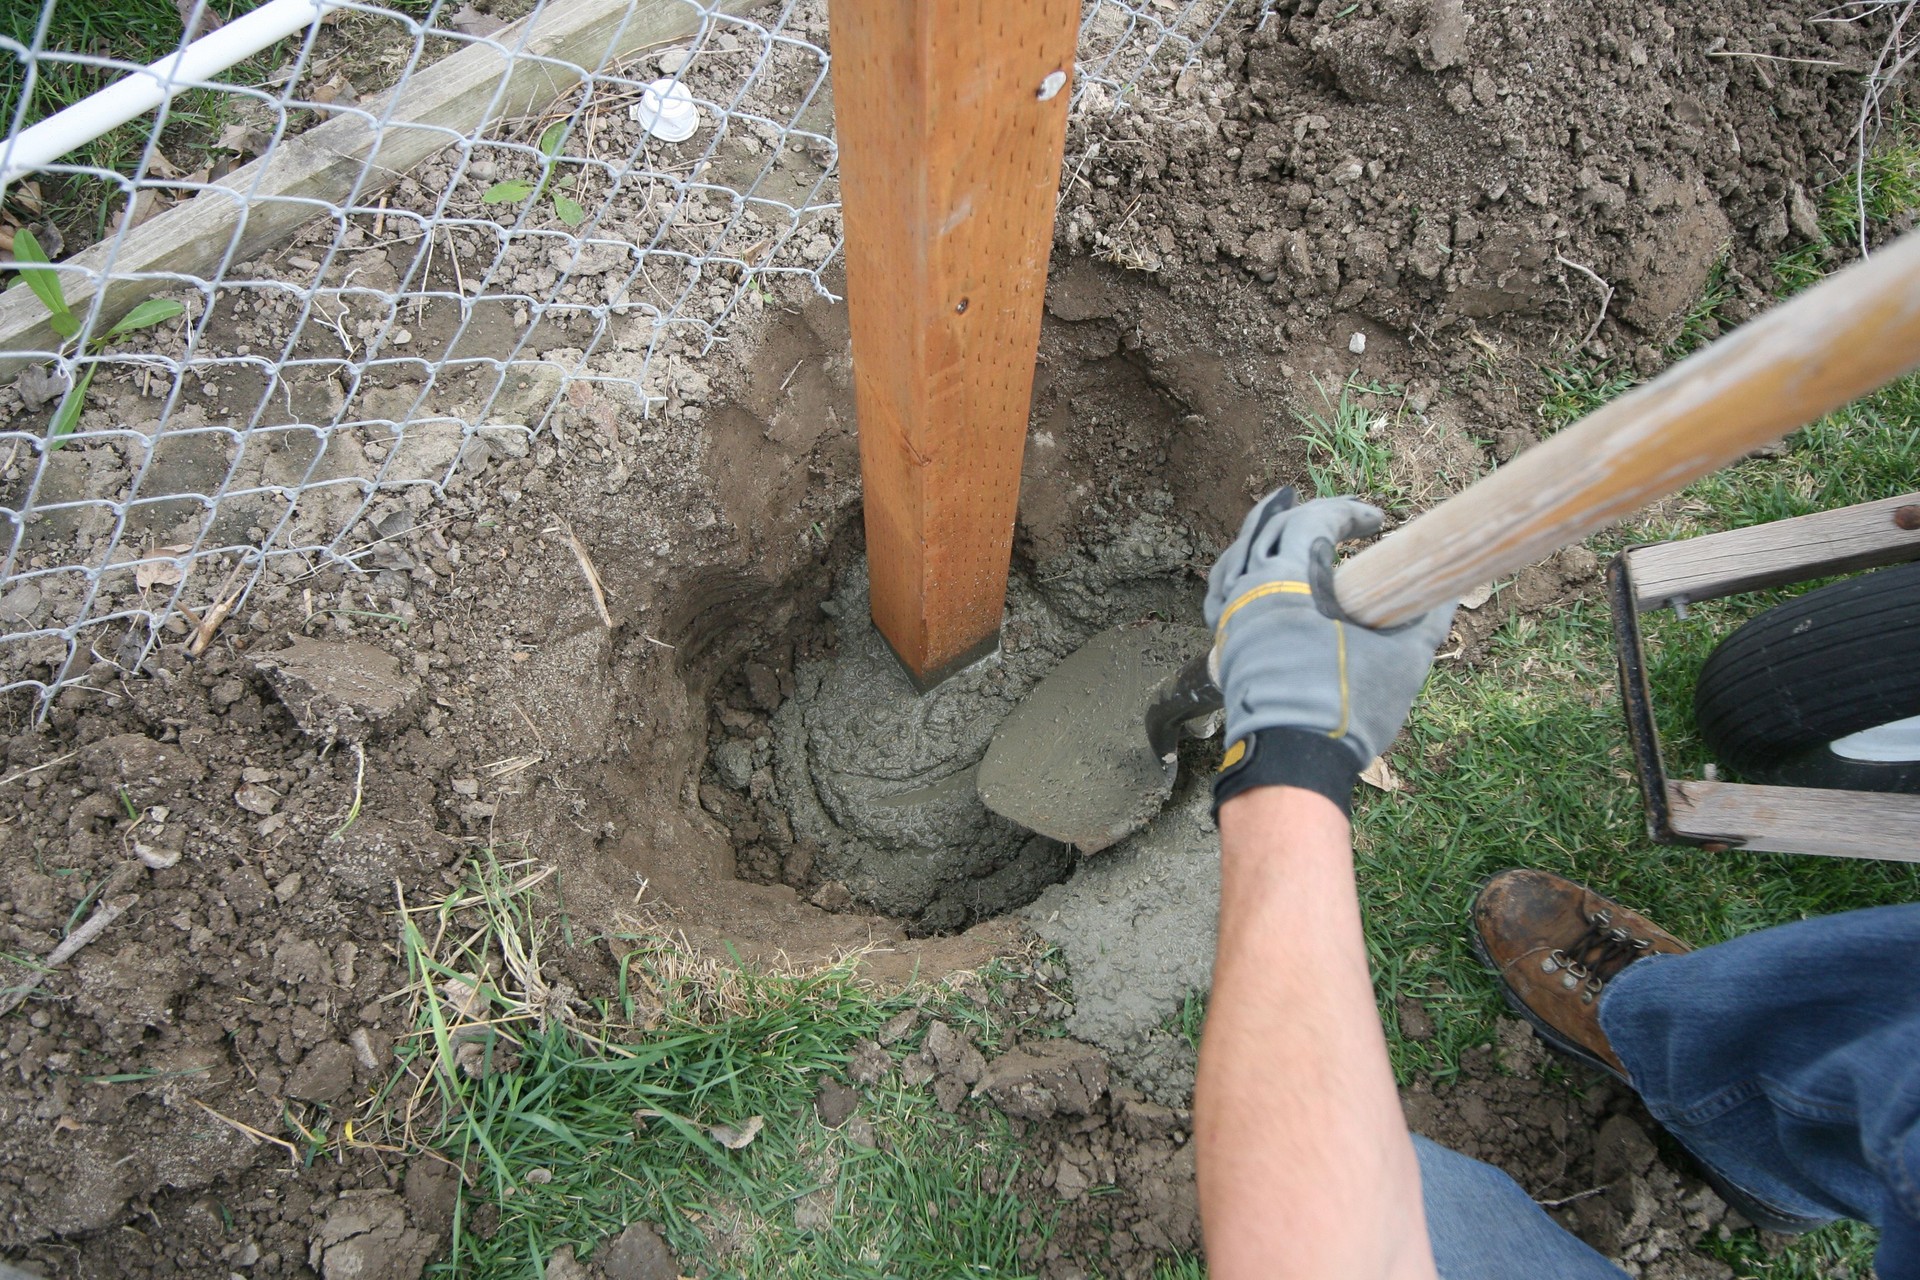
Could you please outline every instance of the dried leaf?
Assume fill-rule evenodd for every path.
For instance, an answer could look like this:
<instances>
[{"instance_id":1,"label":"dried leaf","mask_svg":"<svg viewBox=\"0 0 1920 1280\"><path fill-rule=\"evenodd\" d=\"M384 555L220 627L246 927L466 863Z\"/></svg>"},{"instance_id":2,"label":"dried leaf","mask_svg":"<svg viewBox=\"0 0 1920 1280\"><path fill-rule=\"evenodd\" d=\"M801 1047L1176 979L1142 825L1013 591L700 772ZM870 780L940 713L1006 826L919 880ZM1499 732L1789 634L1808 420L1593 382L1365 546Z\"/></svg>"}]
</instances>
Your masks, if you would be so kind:
<instances>
[{"instance_id":1,"label":"dried leaf","mask_svg":"<svg viewBox=\"0 0 1920 1280\"><path fill-rule=\"evenodd\" d=\"M262 150L263 140L258 131L242 123L231 123L224 128L214 145L216 149L234 152L243 156L257 155Z\"/></svg>"},{"instance_id":2,"label":"dried leaf","mask_svg":"<svg viewBox=\"0 0 1920 1280\"><path fill-rule=\"evenodd\" d=\"M714 1141L730 1150L741 1150L752 1143L764 1127L764 1116L756 1115L751 1117L738 1127L722 1124L709 1125L707 1132Z\"/></svg>"},{"instance_id":3,"label":"dried leaf","mask_svg":"<svg viewBox=\"0 0 1920 1280\"><path fill-rule=\"evenodd\" d=\"M324 84L310 91L310 99L318 104L345 107L356 105L359 99L354 84L343 76L335 76Z\"/></svg>"},{"instance_id":4,"label":"dried leaf","mask_svg":"<svg viewBox=\"0 0 1920 1280\"><path fill-rule=\"evenodd\" d=\"M65 393L70 385L70 378L57 366L50 364L38 364L23 369L14 382L13 387L28 411L38 411Z\"/></svg>"},{"instance_id":5,"label":"dried leaf","mask_svg":"<svg viewBox=\"0 0 1920 1280\"><path fill-rule=\"evenodd\" d=\"M222 20L214 10L212 4L201 0L175 0L175 6L182 22L184 42L194 40L224 25Z\"/></svg>"},{"instance_id":6,"label":"dried leaf","mask_svg":"<svg viewBox=\"0 0 1920 1280\"><path fill-rule=\"evenodd\" d=\"M483 1016L487 1008L480 984L476 980L460 977L446 979L441 985L441 995L446 999L455 1015L463 1019L476 1020Z\"/></svg>"},{"instance_id":7,"label":"dried leaf","mask_svg":"<svg viewBox=\"0 0 1920 1280\"><path fill-rule=\"evenodd\" d=\"M129 230L140 225L152 217L162 207L153 188L141 188L134 192L130 200L124 205L116 216L116 225L121 230Z\"/></svg>"},{"instance_id":8,"label":"dried leaf","mask_svg":"<svg viewBox=\"0 0 1920 1280\"><path fill-rule=\"evenodd\" d=\"M489 14L480 12L471 5L464 5L449 19L452 29L469 37L482 38L490 35L506 26L506 22Z\"/></svg>"},{"instance_id":9,"label":"dried leaf","mask_svg":"<svg viewBox=\"0 0 1920 1280\"><path fill-rule=\"evenodd\" d=\"M178 565L157 561L145 561L135 567L135 584L142 591L150 590L156 586L175 586L183 580L184 574Z\"/></svg>"},{"instance_id":10,"label":"dried leaf","mask_svg":"<svg viewBox=\"0 0 1920 1280\"><path fill-rule=\"evenodd\" d=\"M1360 774L1360 780L1383 792L1396 792L1404 789L1404 784L1391 769L1383 757L1375 757Z\"/></svg>"}]
</instances>

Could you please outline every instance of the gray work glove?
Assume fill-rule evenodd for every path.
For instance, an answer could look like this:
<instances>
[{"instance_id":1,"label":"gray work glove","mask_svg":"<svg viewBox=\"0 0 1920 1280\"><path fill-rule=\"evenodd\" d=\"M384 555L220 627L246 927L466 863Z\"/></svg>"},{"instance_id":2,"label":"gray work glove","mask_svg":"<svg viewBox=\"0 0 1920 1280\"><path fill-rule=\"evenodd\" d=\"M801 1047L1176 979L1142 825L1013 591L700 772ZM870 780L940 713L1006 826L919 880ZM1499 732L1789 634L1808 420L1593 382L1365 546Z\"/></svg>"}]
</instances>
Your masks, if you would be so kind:
<instances>
[{"instance_id":1,"label":"gray work glove","mask_svg":"<svg viewBox=\"0 0 1920 1280\"><path fill-rule=\"evenodd\" d=\"M1319 791L1347 811L1358 774L1396 735L1431 666L1436 647L1448 636L1454 607L1451 603L1389 630L1368 629L1343 615L1333 592L1333 553L1338 542L1377 533L1384 517L1380 509L1351 498L1319 499L1295 506L1293 490L1286 487L1258 502L1210 573L1204 616L1215 633L1211 670L1224 695L1227 747L1215 785L1215 808L1243 790L1265 785L1291 785Z\"/></svg>"}]
</instances>

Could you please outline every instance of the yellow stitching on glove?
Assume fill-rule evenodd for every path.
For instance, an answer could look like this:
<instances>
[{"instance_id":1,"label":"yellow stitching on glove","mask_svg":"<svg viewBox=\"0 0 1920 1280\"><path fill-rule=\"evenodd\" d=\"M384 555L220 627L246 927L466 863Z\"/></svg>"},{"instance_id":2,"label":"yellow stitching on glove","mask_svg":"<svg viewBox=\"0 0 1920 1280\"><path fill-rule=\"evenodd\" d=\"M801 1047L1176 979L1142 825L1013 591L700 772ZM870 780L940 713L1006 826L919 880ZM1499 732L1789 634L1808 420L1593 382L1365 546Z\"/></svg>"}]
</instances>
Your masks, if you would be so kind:
<instances>
[{"instance_id":1,"label":"yellow stitching on glove","mask_svg":"<svg viewBox=\"0 0 1920 1280\"><path fill-rule=\"evenodd\" d=\"M1245 605L1257 599L1274 594L1311 594L1311 588L1306 582L1292 581L1279 581L1264 584L1247 592L1230 603L1222 613L1216 628L1216 636L1223 635L1228 620Z\"/></svg>"},{"instance_id":2,"label":"yellow stitching on glove","mask_svg":"<svg viewBox=\"0 0 1920 1280\"><path fill-rule=\"evenodd\" d=\"M1328 736L1335 739L1343 737L1347 731L1349 723L1349 693L1347 667L1347 655L1343 624L1336 619L1334 623L1336 635L1337 660L1341 710L1339 724Z\"/></svg>"}]
</instances>

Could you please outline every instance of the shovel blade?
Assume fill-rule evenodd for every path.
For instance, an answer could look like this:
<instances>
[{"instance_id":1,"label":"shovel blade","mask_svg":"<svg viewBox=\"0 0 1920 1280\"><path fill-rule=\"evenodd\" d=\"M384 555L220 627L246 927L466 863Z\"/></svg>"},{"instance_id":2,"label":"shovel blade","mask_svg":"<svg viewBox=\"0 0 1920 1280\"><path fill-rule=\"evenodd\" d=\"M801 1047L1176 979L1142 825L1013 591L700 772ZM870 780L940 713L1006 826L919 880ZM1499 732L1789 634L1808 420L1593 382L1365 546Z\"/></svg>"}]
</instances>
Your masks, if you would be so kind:
<instances>
[{"instance_id":1,"label":"shovel blade","mask_svg":"<svg viewBox=\"0 0 1920 1280\"><path fill-rule=\"evenodd\" d=\"M987 807L1020 825L1091 853L1103 850L1146 824L1171 795L1177 762L1158 758L1149 744L1145 715L1161 685L1210 645L1211 636L1204 628L1148 621L1117 627L1097 635L1065 660L1024 698L995 733L977 773L978 792Z\"/></svg>"}]
</instances>

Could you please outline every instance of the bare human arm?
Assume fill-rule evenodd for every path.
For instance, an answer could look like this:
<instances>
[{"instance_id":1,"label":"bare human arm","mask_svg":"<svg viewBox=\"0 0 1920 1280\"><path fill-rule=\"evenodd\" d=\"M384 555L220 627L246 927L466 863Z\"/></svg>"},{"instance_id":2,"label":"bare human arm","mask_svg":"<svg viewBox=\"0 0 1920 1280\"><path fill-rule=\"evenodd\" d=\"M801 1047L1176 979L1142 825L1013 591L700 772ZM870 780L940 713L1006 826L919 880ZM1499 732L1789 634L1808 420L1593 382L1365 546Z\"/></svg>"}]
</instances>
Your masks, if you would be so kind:
<instances>
[{"instance_id":1,"label":"bare human arm","mask_svg":"<svg viewBox=\"0 0 1920 1280\"><path fill-rule=\"evenodd\" d=\"M1348 817L1320 793L1290 786L1265 786L1243 792L1221 806L1222 904L1212 995L1203 1039L1195 1104L1200 1203L1210 1275L1216 1280L1311 1278L1318 1280L1428 1280L1436 1274L1427 1238L1416 1158L1398 1100L1370 980L1354 881Z\"/></svg>"},{"instance_id":2,"label":"bare human arm","mask_svg":"<svg viewBox=\"0 0 1920 1280\"><path fill-rule=\"evenodd\" d=\"M1222 903L1213 983L1195 1095L1200 1205L1210 1271L1215 1280L1427 1280L1436 1276L1424 1219L1418 1165L1397 1097L1371 984L1355 886L1348 810L1362 766L1391 745L1450 627L1451 605L1386 632L1347 618L1332 587L1336 545L1379 531L1384 513L1349 497L1300 503L1285 489L1257 503L1210 572L1205 617L1216 633L1210 662L1223 695L1226 746L1213 786L1222 844Z\"/></svg>"}]
</instances>

